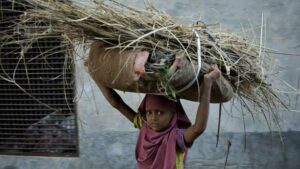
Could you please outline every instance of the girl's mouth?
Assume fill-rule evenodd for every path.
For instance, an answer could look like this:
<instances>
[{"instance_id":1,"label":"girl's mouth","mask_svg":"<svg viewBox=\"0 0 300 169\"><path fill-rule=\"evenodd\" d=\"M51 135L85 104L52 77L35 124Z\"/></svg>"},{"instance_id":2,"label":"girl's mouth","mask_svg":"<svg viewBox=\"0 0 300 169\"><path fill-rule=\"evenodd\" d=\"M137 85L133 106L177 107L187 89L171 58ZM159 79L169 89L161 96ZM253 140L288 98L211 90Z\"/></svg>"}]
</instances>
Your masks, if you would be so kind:
<instances>
[{"instance_id":1,"label":"girl's mouth","mask_svg":"<svg viewBox=\"0 0 300 169\"><path fill-rule=\"evenodd\" d=\"M150 123L150 127L154 129L160 128L159 127L159 123Z\"/></svg>"}]
</instances>

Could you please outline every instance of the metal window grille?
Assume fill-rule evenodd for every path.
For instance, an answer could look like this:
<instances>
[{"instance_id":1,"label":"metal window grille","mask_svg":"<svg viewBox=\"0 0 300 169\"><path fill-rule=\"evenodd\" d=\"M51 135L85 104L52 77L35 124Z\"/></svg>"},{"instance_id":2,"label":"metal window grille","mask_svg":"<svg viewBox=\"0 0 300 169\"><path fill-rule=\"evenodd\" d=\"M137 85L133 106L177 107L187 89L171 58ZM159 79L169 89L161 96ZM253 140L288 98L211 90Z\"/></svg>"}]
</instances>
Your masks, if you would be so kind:
<instances>
[{"instance_id":1,"label":"metal window grille","mask_svg":"<svg viewBox=\"0 0 300 169\"><path fill-rule=\"evenodd\" d=\"M23 37L21 30L18 30L15 24L21 14L26 10L26 6L21 0L17 1L1 0L0 3L0 93L0 154L25 155L64 156L78 156L79 152L78 147L78 137L76 107L74 101L75 93L74 66L72 57L67 51L67 45L61 36L42 37L30 42ZM40 28L48 25L42 22L39 26L35 25L35 28Z\"/></svg>"}]
</instances>

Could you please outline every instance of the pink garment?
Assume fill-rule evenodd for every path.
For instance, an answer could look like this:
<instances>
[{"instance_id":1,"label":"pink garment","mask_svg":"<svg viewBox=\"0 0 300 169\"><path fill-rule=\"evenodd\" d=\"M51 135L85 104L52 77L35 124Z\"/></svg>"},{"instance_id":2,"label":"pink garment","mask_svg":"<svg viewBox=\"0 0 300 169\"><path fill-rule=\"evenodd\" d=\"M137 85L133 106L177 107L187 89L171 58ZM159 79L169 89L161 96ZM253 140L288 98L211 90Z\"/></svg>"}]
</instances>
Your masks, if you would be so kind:
<instances>
[{"instance_id":1,"label":"pink garment","mask_svg":"<svg viewBox=\"0 0 300 169\"><path fill-rule=\"evenodd\" d=\"M168 126L164 131L159 132L153 131L145 122L141 129L137 142L136 151L136 158L139 169L174 169L176 164L176 133L178 128L188 128L191 124L180 102L176 102L169 100L163 96L150 95L146 95L141 104L139 108L140 115L145 115L146 111L153 109L158 109L164 111L173 111L174 113L173 117Z\"/></svg>"}]
</instances>

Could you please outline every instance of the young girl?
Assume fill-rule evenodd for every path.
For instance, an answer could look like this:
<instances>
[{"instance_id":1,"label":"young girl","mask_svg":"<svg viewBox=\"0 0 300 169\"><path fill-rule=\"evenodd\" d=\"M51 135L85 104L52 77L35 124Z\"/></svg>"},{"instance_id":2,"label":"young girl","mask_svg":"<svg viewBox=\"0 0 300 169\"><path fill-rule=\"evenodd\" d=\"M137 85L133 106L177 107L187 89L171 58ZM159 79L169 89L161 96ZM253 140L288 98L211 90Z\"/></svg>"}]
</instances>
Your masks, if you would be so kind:
<instances>
[{"instance_id":1,"label":"young girl","mask_svg":"<svg viewBox=\"0 0 300 169\"><path fill-rule=\"evenodd\" d=\"M205 130L208 118L212 83L220 77L220 71L216 65L213 65L208 73L204 75L201 87L201 92L200 103L197 112L195 123L191 124L179 100L176 102L169 100L163 96L152 95L146 94L139 108L137 113L129 107L113 89L98 84L100 89L105 97L113 107L120 111L124 116L134 124L134 126L140 129L140 131L136 147L136 156L137 164L139 169L183 169L187 151L192 145L194 140L202 134Z\"/></svg>"}]
</instances>

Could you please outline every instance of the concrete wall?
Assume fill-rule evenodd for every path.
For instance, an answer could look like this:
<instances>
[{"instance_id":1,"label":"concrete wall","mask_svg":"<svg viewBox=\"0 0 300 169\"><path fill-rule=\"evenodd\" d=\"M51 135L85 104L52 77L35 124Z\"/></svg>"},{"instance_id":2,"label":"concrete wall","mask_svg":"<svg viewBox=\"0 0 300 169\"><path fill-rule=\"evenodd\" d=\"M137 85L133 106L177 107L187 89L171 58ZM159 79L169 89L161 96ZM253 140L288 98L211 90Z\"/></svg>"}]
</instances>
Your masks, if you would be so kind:
<instances>
[{"instance_id":1,"label":"concrete wall","mask_svg":"<svg viewBox=\"0 0 300 169\"><path fill-rule=\"evenodd\" d=\"M291 103L297 111L281 112L280 118L285 144L281 143L277 128L272 123L274 133L270 133L262 117L258 116L254 122L249 114L245 117L246 135L246 148L244 152L244 125L240 112L230 110L231 103L226 104L228 112L224 112L222 116L221 134L219 146L215 148L218 117L218 105L212 105L208 126L205 134L196 141L189 153L187 168L193 169L200 168L223 168L227 149L227 139L232 142L228 159L228 169L258 169L262 168L277 169L285 168L290 169L300 168L299 160L300 150L300 127L298 123L300 119L299 107L300 103L296 106L296 95L291 95ZM80 120L78 121L80 129L80 158L59 158L0 156L0 169L36 169L58 169L62 168L71 169L135 169L134 148L138 132L130 123L108 104L82 66L82 62L78 60L77 65L78 112ZM179 18L183 23L194 22L199 19L209 23L220 23L221 27L229 28L242 34L242 29L247 32L249 37L254 37L258 42L262 12L267 20L265 45L282 53L300 54L300 27L299 15L300 1L296 0L266 0L262 1L258 0L211 0L207 1L189 0L182 1L178 0L165 0L163 1L154 1L155 6L174 16L187 16L183 18ZM291 55L276 55L272 56L281 63L287 66L281 75L283 79L288 81L291 85L296 86L299 74L300 57ZM144 95L119 92L126 101L133 109L137 108ZM197 103L183 100L183 105L191 119L194 120ZM137 6L143 6L142 2L138 0L122 1Z\"/></svg>"}]
</instances>

